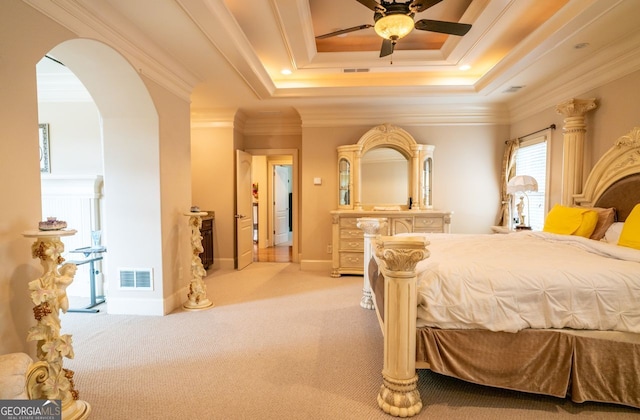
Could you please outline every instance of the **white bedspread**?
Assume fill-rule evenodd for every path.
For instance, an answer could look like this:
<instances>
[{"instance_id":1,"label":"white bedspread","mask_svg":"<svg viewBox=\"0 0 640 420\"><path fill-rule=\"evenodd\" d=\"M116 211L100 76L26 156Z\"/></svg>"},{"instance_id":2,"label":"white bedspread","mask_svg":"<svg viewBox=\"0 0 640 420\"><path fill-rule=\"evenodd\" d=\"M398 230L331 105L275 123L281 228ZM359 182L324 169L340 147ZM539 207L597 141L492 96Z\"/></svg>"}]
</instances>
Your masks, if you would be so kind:
<instances>
[{"instance_id":1,"label":"white bedspread","mask_svg":"<svg viewBox=\"0 0 640 420\"><path fill-rule=\"evenodd\" d=\"M429 241L430 257L418 264L418 326L429 326L450 329L469 329L473 328L513 332L526 328L564 328L640 332L640 251L578 237L537 232L520 232L503 235L424 234Z\"/></svg>"}]
</instances>

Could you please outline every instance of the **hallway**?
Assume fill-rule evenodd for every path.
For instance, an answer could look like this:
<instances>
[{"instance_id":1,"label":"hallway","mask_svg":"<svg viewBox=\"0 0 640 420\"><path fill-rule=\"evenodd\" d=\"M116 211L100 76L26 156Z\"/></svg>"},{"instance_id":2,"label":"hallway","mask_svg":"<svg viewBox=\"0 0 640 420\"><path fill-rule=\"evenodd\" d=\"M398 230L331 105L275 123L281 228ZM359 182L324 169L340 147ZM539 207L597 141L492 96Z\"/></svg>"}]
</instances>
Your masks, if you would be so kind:
<instances>
[{"instance_id":1,"label":"hallway","mask_svg":"<svg viewBox=\"0 0 640 420\"><path fill-rule=\"evenodd\" d=\"M292 262L292 246L290 241L288 242L271 247L263 248L258 248L258 244L254 242L253 262Z\"/></svg>"}]
</instances>

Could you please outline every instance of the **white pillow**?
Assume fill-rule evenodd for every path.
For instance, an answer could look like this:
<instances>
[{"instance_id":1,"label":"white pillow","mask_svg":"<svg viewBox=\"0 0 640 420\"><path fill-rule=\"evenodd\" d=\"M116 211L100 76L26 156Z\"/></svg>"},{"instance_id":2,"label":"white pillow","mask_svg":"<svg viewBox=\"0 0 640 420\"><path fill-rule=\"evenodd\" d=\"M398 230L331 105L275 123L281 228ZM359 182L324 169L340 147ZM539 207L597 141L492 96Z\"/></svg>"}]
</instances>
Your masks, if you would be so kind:
<instances>
[{"instance_id":1,"label":"white pillow","mask_svg":"<svg viewBox=\"0 0 640 420\"><path fill-rule=\"evenodd\" d=\"M617 244L624 225L624 222L615 222L608 228L602 240L608 243Z\"/></svg>"}]
</instances>

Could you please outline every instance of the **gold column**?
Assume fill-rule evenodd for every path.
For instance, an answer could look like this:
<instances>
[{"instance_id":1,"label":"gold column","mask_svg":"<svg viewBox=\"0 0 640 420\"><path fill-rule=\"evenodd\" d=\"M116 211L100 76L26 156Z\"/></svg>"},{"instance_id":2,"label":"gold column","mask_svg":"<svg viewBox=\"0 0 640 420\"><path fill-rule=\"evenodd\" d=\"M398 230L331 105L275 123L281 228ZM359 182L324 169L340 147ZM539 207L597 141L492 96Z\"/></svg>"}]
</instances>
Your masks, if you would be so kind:
<instances>
[{"instance_id":1,"label":"gold column","mask_svg":"<svg viewBox=\"0 0 640 420\"><path fill-rule=\"evenodd\" d=\"M575 194L581 193L583 182L584 146L586 129L585 118L586 113L596 108L595 98L587 99L576 99L574 98L561 103L556 106L556 111L565 116L563 130L564 139L563 144L562 190L561 204L569 206L574 204L573 198Z\"/></svg>"},{"instance_id":2,"label":"gold column","mask_svg":"<svg viewBox=\"0 0 640 420\"><path fill-rule=\"evenodd\" d=\"M404 237L380 237L376 239L376 255L382 263L380 269L385 278L384 293L384 343L383 382L377 398L379 406L386 413L399 417L410 417L419 413L423 405L417 388L416 359L417 286L416 264L430 255L427 249L429 242L423 236L406 236Z\"/></svg>"},{"instance_id":3,"label":"gold column","mask_svg":"<svg viewBox=\"0 0 640 420\"><path fill-rule=\"evenodd\" d=\"M379 235L381 230L387 226L387 218L376 218L365 217L357 219L357 227L364 231L364 272L363 295L361 299L360 306L366 309L375 309L370 286L369 269L370 261L373 255L372 252L372 240Z\"/></svg>"}]
</instances>

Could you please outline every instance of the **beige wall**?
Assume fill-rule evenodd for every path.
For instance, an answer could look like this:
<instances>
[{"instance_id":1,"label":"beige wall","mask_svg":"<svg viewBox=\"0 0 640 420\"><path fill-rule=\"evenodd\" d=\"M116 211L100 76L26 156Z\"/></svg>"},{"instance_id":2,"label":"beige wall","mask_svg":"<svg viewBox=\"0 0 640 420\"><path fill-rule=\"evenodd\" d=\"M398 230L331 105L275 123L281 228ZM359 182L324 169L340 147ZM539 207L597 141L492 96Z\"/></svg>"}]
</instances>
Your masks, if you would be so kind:
<instances>
[{"instance_id":1,"label":"beige wall","mask_svg":"<svg viewBox=\"0 0 640 420\"><path fill-rule=\"evenodd\" d=\"M193 127L191 131L191 148L192 164L191 168L193 204L199 206L202 210L215 211L214 234L214 264L212 268L233 268L235 250L234 246L235 228L235 164L234 131L229 123L229 127Z\"/></svg>"},{"instance_id":2,"label":"beige wall","mask_svg":"<svg viewBox=\"0 0 640 420\"><path fill-rule=\"evenodd\" d=\"M188 223L188 217L183 215L191 208L191 150L190 127L190 107L188 102L175 96L152 82L145 79L145 83L152 97L159 116L160 124L159 165L161 208L161 253L163 274L162 295L164 310L163 314L169 313L184 303L192 276L191 271L191 230Z\"/></svg>"},{"instance_id":3,"label":"beige wall","mask_svg":"<svg viewBox=\"0 0 640 420\"><path fill-rule=\"evenodd\" d=\"M36 64L49 49L59 42L71 37L70 33L21 2L0 2L0 58L0 81L3 93L0 97L0 124L3 128L0 141L0 177L4 180L0 185L0 195L2 199L0 206L0 297L0 354L27 350L34 355L35 346L26 343L26 332L33 323L32 305L27 293L27 282L42 274L40 264L31 257L31 241L22 237L22 232L32 229L41 216L39 156L37 140L38 136L38 116L36 86Z\"/></svg>"},{"instance_id":4,"label":"beige wall","mask_svg":"<svg viewBox=\"0 0 640 420\"><path fill-rule=\"evenodd\" d=\"M49 124L51 147L50 154L52 175L70 174L85 175L103 174L102 151L100 123L100 115L94 102L39 102L38 107L39 122Z\"/></svg>"}]
</instances>

